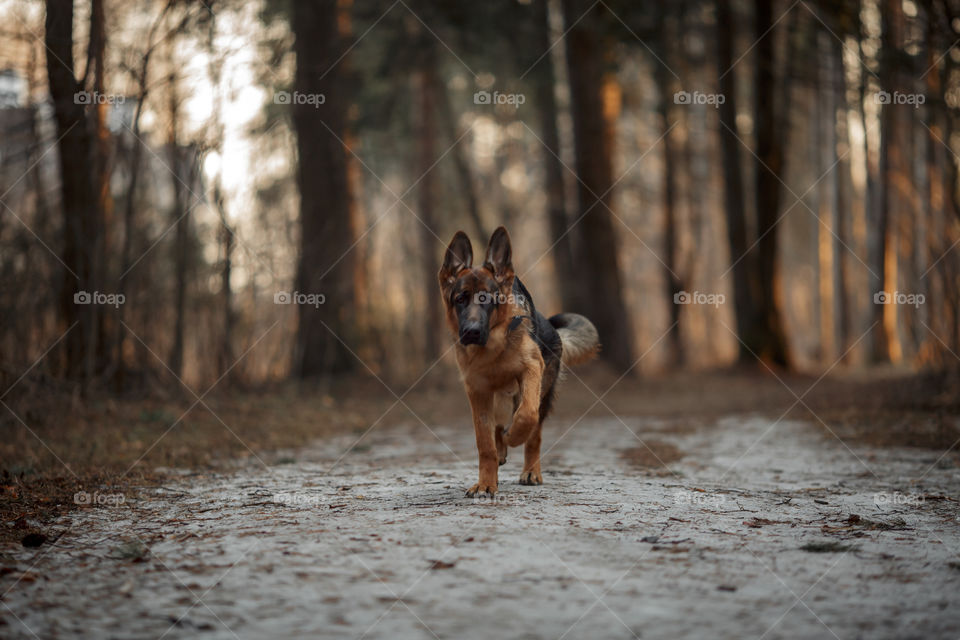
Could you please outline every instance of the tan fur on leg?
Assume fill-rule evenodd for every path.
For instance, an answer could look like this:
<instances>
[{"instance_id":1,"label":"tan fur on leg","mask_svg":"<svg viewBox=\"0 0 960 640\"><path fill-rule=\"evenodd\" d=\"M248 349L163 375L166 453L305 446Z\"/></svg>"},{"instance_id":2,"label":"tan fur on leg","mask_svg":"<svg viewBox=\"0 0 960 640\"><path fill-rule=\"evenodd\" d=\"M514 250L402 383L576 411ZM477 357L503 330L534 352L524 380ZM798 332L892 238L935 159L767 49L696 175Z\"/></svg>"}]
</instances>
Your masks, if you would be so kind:
<instances>
[{"instance_id":1,"label":"tan fur on leg","mask_svg":"<svg viewBox=\"0 0 960 640\"><path fill-rule=\"evenodd\" d=\"M495 495L498 487L498 459L495 438L492 412L493 408L493 399L491 394L485 393L470 393L468 397L472 409L478 455L479 478L477 483L466 492L467 497L473 497L479 494Z\"/></svg>"}]
</instances>

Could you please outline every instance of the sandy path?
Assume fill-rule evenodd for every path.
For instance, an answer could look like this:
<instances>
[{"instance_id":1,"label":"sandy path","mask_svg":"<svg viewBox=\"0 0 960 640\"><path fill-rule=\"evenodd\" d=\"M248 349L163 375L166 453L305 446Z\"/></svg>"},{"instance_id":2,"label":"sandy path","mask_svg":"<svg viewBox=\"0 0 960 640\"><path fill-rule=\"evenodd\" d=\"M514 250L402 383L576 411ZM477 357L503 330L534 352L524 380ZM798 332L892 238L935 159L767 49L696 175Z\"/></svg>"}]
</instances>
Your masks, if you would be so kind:
<instances>
[{"instance_id":1,"label":"sandy path","mask_svg":"<svg viewBox=\"0 0 960 640\"><path fill-rule=\"evenodd\" d=\"M358 448L340 458L354 438L341 438L295 454L296 461L265 468L257 465L218 475L193 475L117 507L107 504L80 509L56 528L65 532L52 547L7 549L5 565L17 568L0 578L0 637L242 638L281 637L424 638L957 638L960 634L960 468L928 451L849 449L807 425L739 417L684 436L655 433L659 425L632 420L583 422L561 439L545 460L543 487L518 486L521 450L515 449L501 472L501 496L481 503L461 496L475 480L473 433L467 425L430 432L418 425L369 434ZM622 449L640 445L628 430L677 445L688 455L670 466L673 474L635 468L621 456ZM550 423L544 445L552 445L570 423ZM838 542L841 550L810 552L801 545Z\"/></svg>"}]
</instances>

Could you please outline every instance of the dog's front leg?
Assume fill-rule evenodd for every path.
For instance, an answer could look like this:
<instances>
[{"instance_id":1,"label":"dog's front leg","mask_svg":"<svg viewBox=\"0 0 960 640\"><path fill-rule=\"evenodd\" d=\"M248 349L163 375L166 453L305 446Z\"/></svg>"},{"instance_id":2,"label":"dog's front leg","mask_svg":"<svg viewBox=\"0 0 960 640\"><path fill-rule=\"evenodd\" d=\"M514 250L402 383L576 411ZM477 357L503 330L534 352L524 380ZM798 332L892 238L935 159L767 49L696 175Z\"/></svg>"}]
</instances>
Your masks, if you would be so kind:
<instances>
[{"instance_id":1,"label":"dog's front leg","mask_svg":"<svg viewBox=\"0 0 960 640\"><path fill-rule=\"evenodd\" d=\"M468 397L471 407L473 418L479 462L479 481L466 492L466 497L474 497L480 494L486 494L492 496L496 493L498 485L498 456L495 440L493 406L493 393L468 392Z\"/></svg>"},{"instance_id":2,"label":"dog's front leg","mask_svg":"<svg viewBox=\"0 0 960 640\"><path fill-rule=\"evenodd\" d=\"M531 359L525 367L520 379L520 388L521 397L519 405L513 416L512 424L504 435L504 440L508 446L514 447L525 443L539 422L540 395L543 366L542 359L535 360Z\"/></svg>"}]
</instances>

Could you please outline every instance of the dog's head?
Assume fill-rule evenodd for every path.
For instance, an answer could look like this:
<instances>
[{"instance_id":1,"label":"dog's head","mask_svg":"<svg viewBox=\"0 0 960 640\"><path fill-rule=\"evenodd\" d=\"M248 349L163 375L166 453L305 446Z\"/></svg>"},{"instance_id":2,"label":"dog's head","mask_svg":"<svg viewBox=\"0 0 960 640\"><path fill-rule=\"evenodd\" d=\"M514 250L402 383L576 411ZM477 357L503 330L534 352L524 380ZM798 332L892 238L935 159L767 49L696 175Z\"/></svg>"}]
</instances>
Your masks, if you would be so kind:
<instances>
[{"instance_id":1,"label":"dog's head","mask_svg":"<svg viewBox=\"0 0 960 640\"><path fill-rule=\"evenodd\" d=\"M446 307L448 325L457 333L460 344L485 346L492 328L509 319L511 294L515 275L512 265L512 254L509 236L505 228L501 226L491 236L482 267L473 267L473 250L469 238L461 230L456 233L446 250L443 264L438 274L441 291Z\"/></svg>"}]
</instances>

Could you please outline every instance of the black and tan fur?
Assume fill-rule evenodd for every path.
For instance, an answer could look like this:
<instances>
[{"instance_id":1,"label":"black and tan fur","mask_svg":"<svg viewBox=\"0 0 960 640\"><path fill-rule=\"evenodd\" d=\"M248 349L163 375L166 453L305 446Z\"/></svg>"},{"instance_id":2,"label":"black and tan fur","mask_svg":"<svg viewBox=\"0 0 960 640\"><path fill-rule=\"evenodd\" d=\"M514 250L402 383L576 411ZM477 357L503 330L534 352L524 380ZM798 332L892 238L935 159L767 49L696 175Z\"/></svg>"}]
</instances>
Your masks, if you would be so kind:
<instances>
[{"instance_id":1,"label":"black and tan fur","mask_svg":"<svg viewBox=\"0 0 960 640\"><path fill-rule=\"evenodd\" d=\"M461 231L456 233L446 251L443 264L438 275L448 325L458 341L456 348L457 361L471 408L479 457L479 480L466 494L471 497L480 494L494 495L498 487L498 467L506 461L508 448L524 444L524 462L519 483L527 485L542 485L540 461L541 427L551 407L562 363L569 366L591 359L599 348L597 331L589 320L577 314L563 313L547 319L535 309L532 298L513 270L510 239L505 229L500 226L491 237L482 266L473 267L473 250L469 238Z\"/></svg>"}]
</instances>

